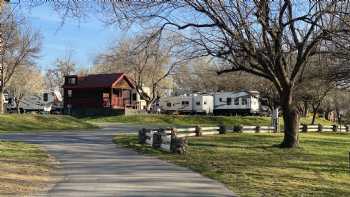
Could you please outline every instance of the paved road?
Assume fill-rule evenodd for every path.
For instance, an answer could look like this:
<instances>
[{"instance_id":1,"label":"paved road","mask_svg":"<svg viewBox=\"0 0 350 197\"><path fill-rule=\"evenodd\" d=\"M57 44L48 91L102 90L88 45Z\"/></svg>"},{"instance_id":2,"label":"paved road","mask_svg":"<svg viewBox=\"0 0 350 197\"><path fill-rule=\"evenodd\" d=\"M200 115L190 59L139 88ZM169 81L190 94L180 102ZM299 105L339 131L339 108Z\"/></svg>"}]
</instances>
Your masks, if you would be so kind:
<instances>
[{"instance_id":1,"label":"paved road","mask_svg":"<svg viewBox=\"0 0 350 197\"><path fill-rule=\"evenodd\" d=\"M96 131L89 131L29 134L20 134L0 135L0 139L23 141L31 143L39 144L46 149L59 160L61 167L57 173L62 179L49 192L48 196L63 196L67 197L72 196L115 196L119 197L140 196L153 196L151 197L163 196L234 196L234 194L221 184L191 171L185 168L179 167L149 156L143 156L133 151L122 148L116 147L111 141L113 135L118 132L132 132L137 130L137 126L123 125L103 125L106 127Z\"/></svg>"}]
</instances>

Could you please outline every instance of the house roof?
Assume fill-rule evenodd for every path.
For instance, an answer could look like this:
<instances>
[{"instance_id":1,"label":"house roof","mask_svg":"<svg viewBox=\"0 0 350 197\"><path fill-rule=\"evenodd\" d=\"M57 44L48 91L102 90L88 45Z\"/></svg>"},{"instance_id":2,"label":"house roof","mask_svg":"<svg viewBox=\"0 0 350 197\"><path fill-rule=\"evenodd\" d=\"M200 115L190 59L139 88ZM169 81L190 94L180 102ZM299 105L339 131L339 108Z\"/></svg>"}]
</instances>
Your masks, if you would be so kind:
<instances>
[{"instance_id":1,"label":"house roof","mask_svg":"<svg viewBox=\"0 0 350 197\"><path fill-rule=\"evenodd\" d=\"M123 79L125 79L131 87L134 87L130 80L128 78L124 73L114 73L110 74L95 74L91 75L81 76L72 75L66 76L66 78L73 77L77 77L77 84L75 85L64 84L63 88L107 88L111 87L116 83L117 83Z\"/></svg>"}]
</instances>

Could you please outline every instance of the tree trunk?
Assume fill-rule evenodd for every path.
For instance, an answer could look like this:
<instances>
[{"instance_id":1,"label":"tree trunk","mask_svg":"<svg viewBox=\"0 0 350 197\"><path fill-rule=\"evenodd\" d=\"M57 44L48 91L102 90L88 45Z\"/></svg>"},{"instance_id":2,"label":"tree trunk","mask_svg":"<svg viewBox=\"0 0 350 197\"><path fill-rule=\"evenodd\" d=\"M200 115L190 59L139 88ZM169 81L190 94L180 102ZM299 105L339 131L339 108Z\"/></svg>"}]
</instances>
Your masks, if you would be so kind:
<instances>
[{"instance_id":1,"label":"tree trunk","mask_svg":"<svg viewBox=\"0 0 350 197\"><path fill-rule=\"evenodd\" d=\"M308 114L308 102L306 101L304 101L304 106L303 113L303 117L306 117Z\"/></svg>"},{"instance_id":2,"label":"tree trunk","mask_svg":"<svg viewBox=\"0 0 350 197\"><path fill-rule=\"evenodd\" d=\"M299 130L299 116L298 111L295 106L292 102L292 94L291 89L290 91L284 92L281 96L281 101L283 114L284 124L284 138L281 144L280 143L280 147L285 148L290 148L297 147L299 144L298 134Z\"/></svg>"},{"instance_id":3,"label":"tree trunk","mask_svg":"<svg viewBox=\"0 0 350 197\"><path fill-rule=\"evenodd\" d=\"M147 112L151 112L151 108L154 101L153 100L149 100L147 101L146 99L146 108Z\"/></svg>"},{"instance_id":4,"label":"tree trunk","mask_svg":"<svg viewBox=\"0 0 350 197\"><path fill-rule=\"evenodd\" d=\"M16 100L15 102L16 104L16 109L18 114L22 113L21 112L19 106L19 104L20 102Z\"/></svg>"},{"instance_id":5,"label":"tree trunk","mask_svg":"<svg viewBox=\"0 0 350 197\"><path fill-rule=\"evenodd\" d=\"M313 117L312 118L311 125L314 125L315 124L316 116L317 113L315 112L313 112Z\"/></svg>"},{"instance_id":6,"label":"tree trunk","mask_svg":"<svg viewBox=\"0 0 350 197\"><path fill-rule=\"evenodd\" d=\"M3 114L4 112L4 92L3 88L0 88L0 114Z\"/></svg>"},{"instance_id":7,"label":"tree trunk","mask_svg":"<svg viewBox=\"0 0 350 197\"><path fill-rule=\"evenodd\" d=\"M313 124L311 125L315 124L316 118L317 113L320 107L321 103L318 103L316 107L313 106L313 115L311 124Z\"/></svg>"}]
</instances>

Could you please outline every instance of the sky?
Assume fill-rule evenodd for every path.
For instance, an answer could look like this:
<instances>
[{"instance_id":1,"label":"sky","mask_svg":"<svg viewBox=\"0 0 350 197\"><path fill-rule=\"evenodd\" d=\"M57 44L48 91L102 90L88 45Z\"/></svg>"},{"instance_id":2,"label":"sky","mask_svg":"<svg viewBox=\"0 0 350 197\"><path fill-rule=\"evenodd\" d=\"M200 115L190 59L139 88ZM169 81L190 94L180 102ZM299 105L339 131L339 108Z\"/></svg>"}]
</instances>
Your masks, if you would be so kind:
<instances>
[{"instance_id":1,"label":"sky","mask_svg":"<svg viewBox=\"0 0 350 197\"><path fill-rule=\"evenodd\" d=\"M22 14L26 17L29 23L35 31L39 31L42 36L42 49L37 63L43 71L53 67L54 63L57 58L63 57L72 51L72 55L73 61L77 63L78 67L85 68L91 68L95 56L109 47L124 35L126 35L115 26L107 26L97 18L90 17L86 20L79 22L78 20L66 19L62 26L62 18L54 11L50 8L42 6L43 7L37 7L30 10L21 10Z\"/></svg>"}]
</instances>

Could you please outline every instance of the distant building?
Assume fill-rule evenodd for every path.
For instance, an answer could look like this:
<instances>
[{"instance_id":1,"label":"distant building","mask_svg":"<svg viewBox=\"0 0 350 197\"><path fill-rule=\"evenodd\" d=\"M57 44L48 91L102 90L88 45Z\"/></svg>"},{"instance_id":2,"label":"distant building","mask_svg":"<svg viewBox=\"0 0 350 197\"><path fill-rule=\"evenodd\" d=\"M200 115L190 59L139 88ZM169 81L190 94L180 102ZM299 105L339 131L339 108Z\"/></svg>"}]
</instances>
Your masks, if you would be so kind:
<instances>
[{"instance_id":1,"label":"distant building","mask_svg":"<svg viewBox=\"0 0 350 197\"><path fill-rule=\"evenodd\" d=\"M125 74L121 73L114 73L112 74L98 74L83 76L71 75L65 77L65 83L63 87L64 91L64 112L71 114L82 114L87 115L124 113L126 108L138 108L138 96L133 84Z\"/></svg>"}]
</instances>

